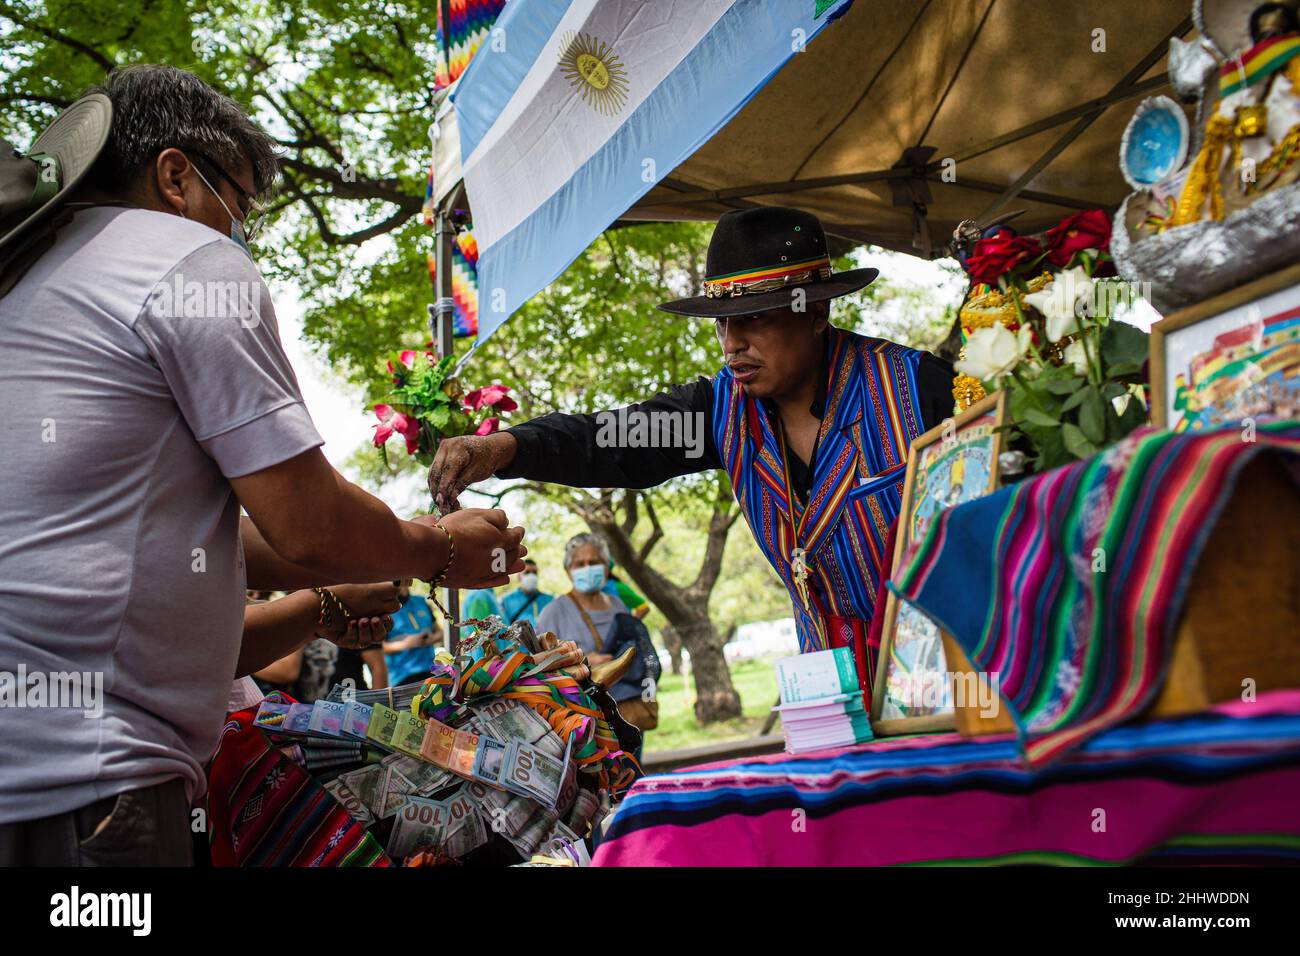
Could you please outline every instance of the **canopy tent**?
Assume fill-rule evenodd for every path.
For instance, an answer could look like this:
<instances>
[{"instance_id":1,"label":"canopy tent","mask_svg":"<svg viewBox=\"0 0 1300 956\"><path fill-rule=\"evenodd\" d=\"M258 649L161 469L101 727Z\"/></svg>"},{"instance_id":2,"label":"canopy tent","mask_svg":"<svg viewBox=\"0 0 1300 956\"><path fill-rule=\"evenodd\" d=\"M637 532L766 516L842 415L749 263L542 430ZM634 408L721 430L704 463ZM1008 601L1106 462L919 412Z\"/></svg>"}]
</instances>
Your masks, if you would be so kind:
<instances>
[{"instance_id":1,"label":"canopy tent","mask_svg":"<svg viewBox=\"0 0 1300 956\"><path fill-rule=\"evenodd\" d=\"M837 236L925 256L939 255L958 222L1022 208L1021 232L1046 228L1074 209L1118 204L1128 190L1117 164L1118 144L1135 98L1164 89L1168 40L1191 31L1187 0L1097 0L1083 5L1029 0L702 0L648 4L619 0L511 0L497 24L507 42L499 53L486 44L464 74L441 121L443 144L458 144L459 157L442 149L439 194L454 200L459 158L480 248L480 341L566 267L599 232L618 220L713 219L729 209L755 203L800 206L818 214ZM592 90L584 90L579 69L592 70Z\"/></svg>"}]
</instances>

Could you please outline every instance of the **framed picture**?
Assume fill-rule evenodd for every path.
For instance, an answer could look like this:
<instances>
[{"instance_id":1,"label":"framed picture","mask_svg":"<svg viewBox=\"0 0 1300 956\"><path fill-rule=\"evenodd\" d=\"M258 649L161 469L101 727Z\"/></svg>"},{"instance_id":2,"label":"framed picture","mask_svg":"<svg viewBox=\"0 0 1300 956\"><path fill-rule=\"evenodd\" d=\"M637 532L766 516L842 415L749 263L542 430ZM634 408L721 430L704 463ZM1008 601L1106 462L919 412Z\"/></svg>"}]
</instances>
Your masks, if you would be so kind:
<instances>
[{"instance_id":1,"label":"framed picture","mask_svg":"<svg viewBox=\"0 0 1300 956\"><path fill-rule=\"evenodd\" d=\"M923 537L940 512L953 505L982 497L998 487L998 456L1002 448L1003 432L997 429L1005 423L1005 393L1001 391L982 399L948 421L918 437L911 445L890 572L895 574L911 543ZM872 702L872 726L876 736L951 729L955 726L951 688L941 629L914 606L890 593L887 597Z\"/></svg>"},{"instance_id":2,"label":"framed picture","mask_svg":"<svg viewBox=\"0 0 1300 956\"><path fill-rule=\"evenodd\" d=\"M1152 327L1151 342L1152 422L1176 432L1194 431L1249 419L1300 418L1300 265L1293 266L1170 315Z\"/></svg>"}]
</instances>

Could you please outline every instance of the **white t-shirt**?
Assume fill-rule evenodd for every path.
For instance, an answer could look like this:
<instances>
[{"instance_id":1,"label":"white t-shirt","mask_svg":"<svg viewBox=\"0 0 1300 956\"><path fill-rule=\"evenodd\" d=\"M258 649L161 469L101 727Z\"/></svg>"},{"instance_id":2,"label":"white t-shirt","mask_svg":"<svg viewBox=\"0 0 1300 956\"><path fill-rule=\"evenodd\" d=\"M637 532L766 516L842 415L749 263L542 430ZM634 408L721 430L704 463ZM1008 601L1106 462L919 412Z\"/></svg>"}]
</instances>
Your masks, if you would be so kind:
<instances>
[{"instance_id":1,"label":"white t-shirt","mask_svg":"<svg viewBox=\"0 0 1300 956\"><path fill-rule=\"evenodd\" d=\"M239 507L227 479L257 472L321 444L282 346L269 293L249 257L225 235L179 216L138 209L99 207L79 211L51 248L0 303L0 703L0 824L62 813L117 793L182 776L192 799L203 792L203 771L222 727L242 633L245 572L238 531ZM31 678L82 673L80 697L73 678L64 678L60 706L16 706L38 702ZM19 667L27 672L27 688L18 685Z\"/></svg>"}]
</instances>

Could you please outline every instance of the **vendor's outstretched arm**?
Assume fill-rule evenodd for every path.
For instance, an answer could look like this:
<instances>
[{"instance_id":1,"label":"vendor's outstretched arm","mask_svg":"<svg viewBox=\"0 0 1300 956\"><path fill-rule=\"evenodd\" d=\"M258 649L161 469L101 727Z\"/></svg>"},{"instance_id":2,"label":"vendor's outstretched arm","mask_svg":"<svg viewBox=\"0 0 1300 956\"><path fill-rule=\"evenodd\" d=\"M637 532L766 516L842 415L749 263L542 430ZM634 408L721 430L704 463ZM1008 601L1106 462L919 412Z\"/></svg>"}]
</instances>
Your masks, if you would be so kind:
<instances>
[{"instance_id":1,"label":"vendor's outstretched arm","mask_svg":"<svg viewBox=\"0 0 1300 956\"><path fill-rule=\"evenodd\" d=\"M712 383L704 377L624 408L586 415L549 414L493 435L453 438L442 441L428 478L431 492L446 511L466 486L489 477L519 478L584 487L647 488L677 476L719 468L722 464L713 440L711 415Z\"/></svg>"}]
</instances>

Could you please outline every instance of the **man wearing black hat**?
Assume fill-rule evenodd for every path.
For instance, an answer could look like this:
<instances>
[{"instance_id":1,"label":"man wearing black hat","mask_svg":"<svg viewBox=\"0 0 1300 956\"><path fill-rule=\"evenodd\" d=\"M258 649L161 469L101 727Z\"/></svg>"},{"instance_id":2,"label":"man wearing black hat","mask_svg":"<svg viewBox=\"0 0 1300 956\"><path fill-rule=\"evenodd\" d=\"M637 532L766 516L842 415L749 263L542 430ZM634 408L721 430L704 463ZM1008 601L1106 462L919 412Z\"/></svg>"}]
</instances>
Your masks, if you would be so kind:
<instances>
[{"instance_id":1,"label":"man wearing black hat","mask_svg":"<svg viewBox=\"0 0 1300 956\"><path fill-rule=\"evenodd\" d=\"M910 441L952 414L952 367L928 353L829 326L829 300L862 289L878 276L875 268L833 273L822 226L815 216L792 208L762 207L728 213L719 220L708 249L704 295L661 304L663 311L714 319L726 364L714 377L679 386L624 409L590 415L551 414L492 435L445 439L430 470L429 485L444 512L455 507L455 497L469 484L495 475L589 487L648 488L677 475L724 468L757 542L791 593L802 652L844 645L854 648L862 689L870 691L872 665L864 643L882 579L888 535L901 507L901 491Z\"/></svg>"}]
</instances>

